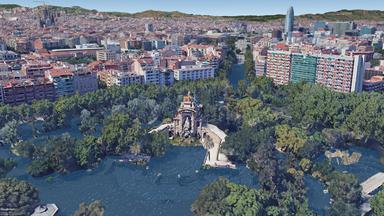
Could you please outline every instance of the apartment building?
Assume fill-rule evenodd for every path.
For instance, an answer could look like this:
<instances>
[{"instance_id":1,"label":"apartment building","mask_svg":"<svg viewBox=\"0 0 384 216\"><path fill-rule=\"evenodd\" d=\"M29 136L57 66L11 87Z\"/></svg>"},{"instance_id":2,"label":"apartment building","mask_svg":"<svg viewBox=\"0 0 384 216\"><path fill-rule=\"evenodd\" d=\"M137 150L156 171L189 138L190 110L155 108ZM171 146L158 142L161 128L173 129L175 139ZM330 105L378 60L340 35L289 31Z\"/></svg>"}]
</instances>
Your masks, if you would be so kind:
<instances>
[{"instance_id":1,"label":"apartment building","mask_svg":"<svg viewBox=\"0 0 384 216\"><path fill-rule=\"evenodd\" d=\"M268 51L267 58L267 63L266 76L272 78L275 84L287 84L290 82L291 66L291 53L289 52L273 51Z\"/></svg>"},{"instance_id":2,"label":"apartment building","mask_svg":"<svg viewBox=\"0 0 384 216\"><path fill-rule=\"evenodd\" d=\"M367 80L364 80L363 85L363 90L366 91L383 91L384 89L384 76L374 76Z\"/></svg>"},{"instance_id":3,"label":"apartment building","mask_svg":"<svg viewBox=\"0 0 384 216\"><path fill-rule=\"evenodd\" d=\"M114 61L119 60L119 54L116 53L116 52L108 50L100 50L96 52L96 57L97 61Z\"/></svg>"},{"instance_id":4,"label":"apartment building","mask_svg":"<svg viewBox=\"0 0 384 216\"><path fill-rule=\"evenodd\" d=\"M98 84L97 73L92 71L85 67L77 66L76 66L74 70L74 86L75 92L79 93L80 94L84 94L90 92L96 91L98 88Z\"/></svg>"},{"instance_id":5,"label":"apartment building","mask_svg":"<svg viewBox=\"0 0 384 216\"><path fill-rule=\"evenodd\" d=\"M24 79L20 80L11 80L3 83L2 88L3 102L7 104L18 105L24 103L31 103L36 100L46 99L51 101L55 100L55 89L53 83L48 81L44 79L38 79L34 80L30 79Z\"/></svg>"},{"instance_id":6,"label":"apartment building","mask_svg":"<svg viewBox=\"0 0 384 216\"><path fill-rule=\"evenodd\" d=\"M55 89L55 93L57 97L61 97L65 96L72 95L75 93L74 82L74 75L72 71L68 68L55 68L46 72L46 77L49 81L53 83Z\"/></svg>"},{"instance_id":7,"label":"apartment building","mask_svg":"<svg viewBox=\"0 0 384 216\"><path fill-rule=\"evenodd\" d=\"M316 79L317 62L317 58L316 56L301 54L292 54L291 71L291 82L296 83L302 82L303 81L309 83L315 83Z\"/></svg>"},{"instance_id":8,"label":"apartment building","mask_svg":"<svg viewBox=\"0 0 384 216\"><path fill-rule=\"evenodd\" d=\"M116 85L117 86L125 86L135 84L144 84L144 76L138 74L134 72L124 72L116 70L104 70L106 71L101 71L97 73L100 80L104 83L109 87Z\"/></svg>"},{"instance_id":9,"label":"apartment building","mask_svg":"<svg viewBox=\"0 0 384 216\"><path fill-rule=\"evenodd\" d=\"M31 79L44 78L45 76L45 72L48 70L52 69L52 67L49 63L45 62L30 62L22 66L21 73L21 74L27 78Z\"/></svg>"},{"instance_id":10,"label":"apartment building","mask_svg":"<svg viewBox=\"0 0 384 216\"><path fill-rule=\"evenodd\" d=\"M358 55L353 57L349 56L333 55L292 53L287 51L268 51L267 66L266 76L272 78L276 84L287 84L290 82L299 82L318 83L339 92L359 92L363 90L364 68L365 59L364 56Z\"/></svg>"},{"instance_id":11,"label":"apartment building","mask_svg":"<svg viewBox=\"0 0 384 216\"><path fill-rule=\"evenodd\" d=\"M174 72L174 76L175 80L183 81L184 80L199 80L213 78L215 74L215 70L214 68L210 66L194 65L191 65L187 66L183 66L179 69L176 69Z\"/></svg>"},{"instance_id":12,"label":"apartment building","mask_svg":"<svg viewBox=\"0 0 384 216\"><path fill-rule=\"evenodd\" d=\"M364 56L346 57L334 55L319 55L317 62L316 82L332 89L339 92L358 92L362 91L362 87L364 72Z\"/></svg>"}]
</instances>

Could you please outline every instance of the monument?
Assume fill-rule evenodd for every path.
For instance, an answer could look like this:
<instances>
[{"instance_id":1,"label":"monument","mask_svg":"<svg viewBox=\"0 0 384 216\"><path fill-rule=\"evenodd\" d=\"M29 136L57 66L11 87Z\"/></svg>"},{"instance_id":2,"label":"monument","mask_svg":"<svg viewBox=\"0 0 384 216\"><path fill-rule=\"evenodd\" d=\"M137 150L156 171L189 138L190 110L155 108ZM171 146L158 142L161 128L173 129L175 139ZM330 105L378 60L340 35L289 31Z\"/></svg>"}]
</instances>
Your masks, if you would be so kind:
<instances>
[{"instance_id":1,"label":"monument","mask_svg":"<svg viewBox=\"0 0 384 216\"><path fill-rule=\"evenodd\" d=\"M197 104L195 99L189 92L188 95L183 97L183 101L182 101L178 110L173 120L173 124L172 126L171 133L173 136L177 136L185 138L193 137L200 138L202 133L203 119L202 120L203 107L201 104Z\"/></svg>"},{"instance_id":2,"label":"monument","mask_svg":"<svg viewBox=\"0 0 384 216\"><path fill-rule=\"evenodd\" d=\"M163 131L168 131L170 138L181 137L183 141L184 139L195 138L202 143L207 152L203 164L210 167L216 167L235 168L235 165L229 161L227 157L222 153L220 151L221 146L225 141L226 134L216 126L203 121L203 105L197 103L196 99L189 94L183 97L183 100L172 121L172 123L164 124L150 131L149 133L155 133Z\"/></svg>"}]
</instances>

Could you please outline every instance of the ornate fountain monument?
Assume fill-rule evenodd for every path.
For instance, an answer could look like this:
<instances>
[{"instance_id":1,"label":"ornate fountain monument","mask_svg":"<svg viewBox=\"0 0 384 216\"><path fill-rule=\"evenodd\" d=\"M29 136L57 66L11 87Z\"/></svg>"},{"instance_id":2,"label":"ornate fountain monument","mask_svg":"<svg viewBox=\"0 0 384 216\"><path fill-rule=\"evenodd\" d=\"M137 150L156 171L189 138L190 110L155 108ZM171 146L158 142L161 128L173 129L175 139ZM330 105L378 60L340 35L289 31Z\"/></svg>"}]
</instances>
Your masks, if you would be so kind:
<instances>
[{"instance_id":1,"label":"ornate fountain monument","mask_svg":"<svg viewBox=\"0 0 384 216\"><path fill-rule=\"evenodd\" d=\"M202 120L203 107L201 104L197 104L195 99L194 99L189 92L188 95L183 97L183 101L182 101L178 110L174 118L173 119L173 123L171 132L172 132L174 136L178 136L186 138L193 137L200 138L202 134L203 118Z\"/></svg>"},{"instance_id":2,"label":"ornate fountain monument","mask_svg":"<svg viewBox=\"0 0 384 216\"><path fill-rule=\"evenodd\" d=\"M169 134L171 139L175 137L180 137L184 139L193 138L197 138L202 143L204 147L207 151L204 161L204 165L212 167L222 167L235 168L235 165L229 161L225 155L220 152L221 145L225 140L226 134L216 126L208 123L204 122L203 117L203 105L197 103L194 97L193 98L189 92L188 95L184 96L179 108L173 119L172 123L160 125L159 127L150 131L149 133L159 132L167 130Z\"/></svg>"}]
</instances>

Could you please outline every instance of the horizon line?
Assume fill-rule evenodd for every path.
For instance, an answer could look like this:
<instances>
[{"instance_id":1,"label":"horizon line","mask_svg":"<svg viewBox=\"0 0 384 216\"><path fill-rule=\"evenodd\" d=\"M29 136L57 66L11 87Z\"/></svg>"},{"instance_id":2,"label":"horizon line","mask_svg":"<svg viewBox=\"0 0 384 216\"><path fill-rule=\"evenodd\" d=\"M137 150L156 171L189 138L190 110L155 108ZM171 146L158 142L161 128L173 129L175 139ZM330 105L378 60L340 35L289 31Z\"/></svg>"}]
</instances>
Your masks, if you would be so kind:
<instances>
[{"instance_id":1,"label":"horizon line","mask_svg":"<svg viewBox=\"0 0 384 216\"><path fill-rule=\"evenodd\" d=\"M285 16L285 13L267 14L248 14L226 15L217 15L207 14L193 13L185 12L178 10L172 10L150 9L130 12L128 11L104 10L93 8L84 7L79 5L72 5L70 6L54 4L45 4L49 6L65 7L69 8L78 7L88 10L96 10L97 12L104 13L120 13L135 14L150 11L163 12L167 13L176 12L182 13L187 15L200 16L222 17L227 17L248 16ZM356 8L352 9L340 9L328 11L311 13L298 13L297 15L295 10L295 17L297 16L310 15L316 15L334 12L345 11L354 11L358 10L367 11L384 11L384 10L376 9L367 9ZM45 5L44 4L24 5L13 3L0 3L0 5L16 5L27 8L35 8L41 6ZM293 7L294 9L294 6L290 6Z\"/></svg>"}]
</instances>

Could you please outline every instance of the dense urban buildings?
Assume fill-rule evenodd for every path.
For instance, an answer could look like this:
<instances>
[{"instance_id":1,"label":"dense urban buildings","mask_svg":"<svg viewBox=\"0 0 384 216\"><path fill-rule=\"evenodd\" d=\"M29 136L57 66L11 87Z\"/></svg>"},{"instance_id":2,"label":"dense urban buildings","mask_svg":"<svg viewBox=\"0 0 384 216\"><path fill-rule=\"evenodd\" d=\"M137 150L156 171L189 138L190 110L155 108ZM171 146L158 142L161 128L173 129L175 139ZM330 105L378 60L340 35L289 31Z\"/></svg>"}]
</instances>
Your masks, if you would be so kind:
<instances>
[{"instance_id":1,"label":"dense urban buildings","mask_svg":"<svg viewBox=\"0 0 384 216\"><path fill-rule=\"evenodd\" d=\"M113 15L95 14L70 14L46 5L37 9L23 8L4 10L0 13L0 24L5 27L0 30L0 79L2 83L2 101L9 103L8 83L16 79L19 86L29 82L29 86L41 83L54 86L54 97L47 93L49 100L77 93L82 94L95 91L103 82L106 86L140 84L162 85L171 86L174 82L207 79L215 77L220 65L226 57L228 47L225 41L231 38L235 39L236 48L239 52L237 56L240 63L244 60L243 54L249 46L253 54L254 64L254 73L258 76L266 76L272 78L276 84L283 84L304 82L321 84L339 92L352 92L380 90L380 81L378 77L382 76L384 63L379 60L383 58L383 46L384 26L379 23L348 21L335 21L329 22L321 20L310 21L303 19L295 19L293 7L288 8L285 19L266 22L219 20L212 23L201 17L165 19L122 17L116 19ZM31 98L25 98L24 102L30 102ZM248 37L243 35L248 31Z\"/></svg>"}]
</instances>

